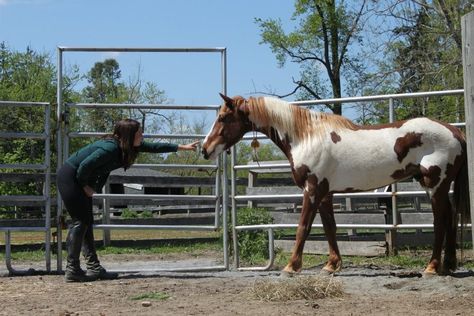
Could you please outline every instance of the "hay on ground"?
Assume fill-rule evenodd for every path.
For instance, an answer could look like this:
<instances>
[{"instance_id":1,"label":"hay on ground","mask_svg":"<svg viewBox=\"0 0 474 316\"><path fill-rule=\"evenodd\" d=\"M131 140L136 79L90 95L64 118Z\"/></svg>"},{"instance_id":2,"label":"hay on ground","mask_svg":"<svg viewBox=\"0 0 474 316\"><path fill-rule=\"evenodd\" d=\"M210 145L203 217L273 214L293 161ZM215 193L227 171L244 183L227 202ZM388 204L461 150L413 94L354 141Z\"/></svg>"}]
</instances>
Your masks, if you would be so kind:
<instances>
[{"instance_id":1,"label":"hay on ground","mask_svg":"<svg viewBox=\"0 0 474 316\"><path fill-rule=\"evenodd\" d=\"M257 281L251 290L251 294L254 298L267 301L284 301L304 299L307 300L312 300L330 297L338 297L343 295L342 282L331 276L297 276L297 277L281 279L266 279Z\"/></svg>"}]
</instances>

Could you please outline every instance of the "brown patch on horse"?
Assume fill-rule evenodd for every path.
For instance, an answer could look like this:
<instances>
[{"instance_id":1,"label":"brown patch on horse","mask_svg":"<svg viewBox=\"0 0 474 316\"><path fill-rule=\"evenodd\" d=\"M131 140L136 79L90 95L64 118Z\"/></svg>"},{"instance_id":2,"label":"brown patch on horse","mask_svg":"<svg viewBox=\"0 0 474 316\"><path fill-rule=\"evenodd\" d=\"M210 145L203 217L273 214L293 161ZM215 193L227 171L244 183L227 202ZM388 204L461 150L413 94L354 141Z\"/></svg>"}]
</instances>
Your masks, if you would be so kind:
<instances>
[{"instance_id":1,"label":"brown patch on horse","mask_svg":"<svg viewBox=\"0 0 474 316\"><path fill-rule=\"evenodd\" d=\"M431 188L435 187L440 181L441 179L441 168L438 166L430 166L428 169L421 166L420 168L422 176L420 180L420 184L424 187Z\"/></svg>"},{"instance_id":2,"label":"brown patch on horse","mask_svg":"<svg viewBox=\"0 0 474 316\"><path fill-rule=\"evenodd\" d=\"M411 176L415 176L415 178L419 178L420 171L420 167L421 166L410 163L409 164L405 166L405 168L395 170L390 176L395 180L400 180L405 179Z\"/></svg>"},{"instance_id":3,"label":"brown patch on horse","mask_svg":"<svg viewBox=\"0 0 474 316\"><path fill-rule=\"evenodd\" d=\"M333 142L335 144L340 141L341 141L341 139L340 135L339 135L334 131L330 133L331 137L331 139Z\"/></svg>"},{"instance_id":4,"label":"brown patch on horse","mask_svg":"<svg viewBox=\"0 0 474 316\"><path fill-rule=\"evenodd\" d=\"M306 181L308 179L308 175L310 171L309 167L306 165L302 165L301 167L297 168L296 169L292 168L292 174L295 184L299 187L303 189Z\"/></svg>"},{"instance_id":5,"label":"brown patch on horse","mask_svg":"<svg viewBox=\"0 0 474 316\"><path fill-rule=\"evenodd\" d=\"M403 160L408 154L411 148L414 148L422 146L423 142L422 144L421 138L422 134L420 133L409 132L405 136L397 138L394 146L394 150L397 155L398 162L402 162Z\"/></svg>"}]
</instances>

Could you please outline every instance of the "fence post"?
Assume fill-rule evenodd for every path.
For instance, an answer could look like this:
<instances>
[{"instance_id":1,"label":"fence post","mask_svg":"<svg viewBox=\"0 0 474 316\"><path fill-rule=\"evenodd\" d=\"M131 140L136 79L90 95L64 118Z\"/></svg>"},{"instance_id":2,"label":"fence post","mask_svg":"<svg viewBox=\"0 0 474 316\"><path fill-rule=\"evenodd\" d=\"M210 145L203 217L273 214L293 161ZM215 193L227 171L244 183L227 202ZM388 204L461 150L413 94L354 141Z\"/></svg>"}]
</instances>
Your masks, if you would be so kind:
<instances>
[{"instance_id":1,"label":"fence post","mask_svg":"<svg viewBox=\"0 0 474 316\"><path fill-rule=\"evenodd\" d=\"M395 227L394 227L386 232L387 253L391 255L397 255L397 248L396 244L397 232ZM391 208L392 216L392 224L395 226L398 224L398 215L397 202L397 198L395 194L397 190L397 186L395 182L394 184L391 184L391 189L392 195L391 200L392 210ZM394 99L390 97L389 102L389 122L392 123L395 121Z\"/></svg>"},{"instance_id":2,"label":"fence post","mask_svg":"<svg viewBox=\"0 0 474 316\"><path fill-rule=\"evenodd\" d=\"M471 166L468 171L469 177L469 186L471 211L471 223L474 218L474 192L474 168L471 162L474 161L474 81L474 11L472 11L461 18L462 34L462 53L463 63L464 85L465 112L466 120L467 155L468 157L468 161ZM474 248L474 229L471 228L473 244L473 250Z\"/></svg>"}]
</instances>

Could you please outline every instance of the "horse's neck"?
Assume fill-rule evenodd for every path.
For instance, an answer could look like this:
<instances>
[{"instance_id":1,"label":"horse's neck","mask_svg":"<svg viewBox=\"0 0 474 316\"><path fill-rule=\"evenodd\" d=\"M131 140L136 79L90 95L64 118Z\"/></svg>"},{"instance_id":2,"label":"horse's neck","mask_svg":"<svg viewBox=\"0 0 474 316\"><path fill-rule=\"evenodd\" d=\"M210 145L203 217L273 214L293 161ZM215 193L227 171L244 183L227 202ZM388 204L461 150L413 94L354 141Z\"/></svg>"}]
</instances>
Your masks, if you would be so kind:
<instances>
[{"instance_id":1,"label":"horse's neck","mask_svg":"<svg viewBox=\"0 0 474 316\"><path fill-rule=\"evenodd\" d=\"M271 126L265 126L267 127L257 128L254 130L256 131L266 135L276 146L280 148L287 158L290 159L291 155L290 150L291 152L291 148L290 143L291 141L288 136L281 131L279 131L275 128Z\"/></svg>"}]
</instances>

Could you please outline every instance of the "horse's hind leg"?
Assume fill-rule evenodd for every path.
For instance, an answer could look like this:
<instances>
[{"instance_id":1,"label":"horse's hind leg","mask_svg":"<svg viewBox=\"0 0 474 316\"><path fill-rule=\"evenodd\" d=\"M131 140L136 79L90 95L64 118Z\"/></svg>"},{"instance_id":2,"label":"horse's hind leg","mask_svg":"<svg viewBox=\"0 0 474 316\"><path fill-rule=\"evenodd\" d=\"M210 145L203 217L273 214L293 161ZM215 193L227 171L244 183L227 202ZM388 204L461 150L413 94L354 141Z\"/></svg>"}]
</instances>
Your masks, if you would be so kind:
<instances>
[{"instance_id":1,"label":"horse's hind leg","mask_svg":"<svg viewBox=\"0 0 474 316\"><path fill-rule=\"evenodd\" d=\"M444 267L444 271L455 269L456 265L456 255L455 251L456 237L456 230L453 224L452 206L449 200L448 189L442 186L440 186L432 195L431 199L434 221L434 240L432 256L424 272L427 274L441 273L441 258L443 245L446 236Z\"/></svg>"},{"instance_id":2,"label":"horse's hind leg","mask_svg":"<svg viewBox=\"0 0 474 316\"><path fill-rule=\"evenodd\" d=\"M445 240L445 247L443 265L443 273L447 274L451 273L455 271L457 267L456 250L457 223L456 213L453 211L448 192L447 191L443 198L445 206L443 215L444 219L443 221L445 228L446 233Z\"/></svg>"},{"instance_id":3,"label":"horse's hind leg","mask_svg":"<svg viewBox=\"0 0 474 316\"><path fill-rule=\"evenodd\" d=\"M342 262L337 243L336 234L336 223L334 217L333 204L332 197L333 196L329 195L322 200L320 207L320 213L325 233L329 246L329 258L327 263L323 269L331 274L340 270L342 266Z\"/></svg>"},{"instance_id":4,"label":"horse's hind leg","mask_svg":"<svg viewBox=\"0 0 474 316\"><path fill-rule=\"evenodd\" d=\"M309 234L317 211L317 207L320 202L320 199L315 198L306 191L305 190L304 194L302 206L302 210L296 234L296 240L291 257L283 272L291 274L301 271L302 265L302 255L305 241Z\"/></svg>"}]
</instances>

